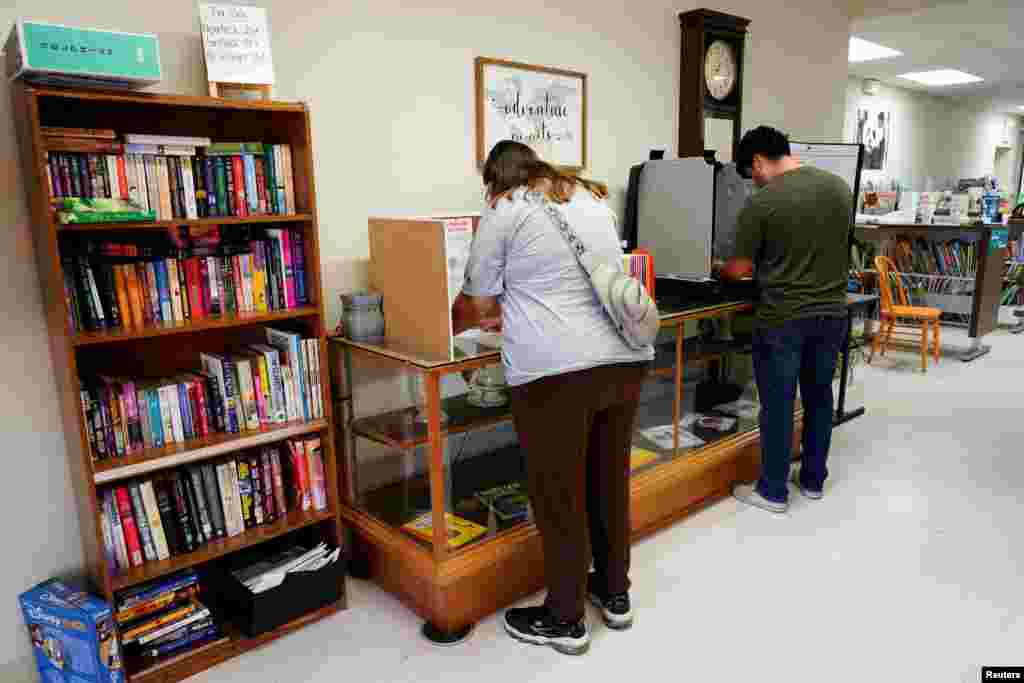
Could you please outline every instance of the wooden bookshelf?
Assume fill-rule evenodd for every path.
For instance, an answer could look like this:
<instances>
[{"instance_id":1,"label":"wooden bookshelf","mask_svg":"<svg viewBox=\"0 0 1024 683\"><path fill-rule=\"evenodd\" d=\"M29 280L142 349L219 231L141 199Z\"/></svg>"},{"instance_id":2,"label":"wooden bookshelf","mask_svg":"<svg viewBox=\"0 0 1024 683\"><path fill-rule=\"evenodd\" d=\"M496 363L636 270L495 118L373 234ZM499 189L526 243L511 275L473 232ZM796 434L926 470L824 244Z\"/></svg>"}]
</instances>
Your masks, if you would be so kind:
<instances>
[{"instance_id":1,"label":"wooden bookshelf","mask_svg":"<svg viewBox=\"0 0 1024 683\"><path fill-rule=\"evenodd\" d=\"M39 87L17 82L11 84L12 105L44 301L69 465L82 536L85 569L96 592L112 603L116 591L189 567L201 566L246 548L302 530L340 546L343 542L338 493L339 489L326 344L328 329L323 303L310 116L305 104ZM212 317L185 324L75 333L69 329L61 266L60 238L69 233L119 232L118 238L181 226L276 224L302 231L308 290L312 304L294 310ZM291 145L295 214L102 224L59 224L53 209L47 174L47 151L40 127L46 126L113 129L119 135L130 133L205 136L217 141L253 141ZM236 344L252 343L270 323L319 339L324 419L281 425L255 432L218 435L93 463L81 408L79 373L100 371L129 376L166 376L181 373L187 361L202 351L222 352ZM216 457L305 434L320 434L324 459L327 508L322 512L292 512L274 524L253 528L236 537L208 543L192 553L146 564L120 574L106 562L98 501L103 490L114 482ZM341 601L256 638L249 639L229 629L227 639L142 672L128 672L129 682L168 683L179 681L345 608L344 585Z\"/></svg>"},{"instance_id":2,"label":"wooden bookshelf","mask_svg":"<svg viewBox=\"0 0 1024 683\"><path fill-rule=\"evenodd\" d=\"M314 218L309 214L279 215L261 215L243 217L221 217L194 219L181 219L156 221L101 223L75 223L65 224L57 223L57 230L62 233L77 232L105 232L115 230L165 230L169 228L184 226L239 225L310 222Z\"/></svg>"},{"instance_id":3,"label":"wooden bookshelf","mask_svg":"<svg viewBox=\"0 0 1024 683\"><path fill-rule=\"evenodd\" d=\"M284 534L321 522L330 520L334 513L328 510L323 512L313 511L292 511L284 518L272 524L254 527L237 536L218 540L207 543L194 552L184 554L165 560L144 563L142 566L112 577L113 590L119 590L155 579L180 570L200 565L223 556L278 537Z\"/></svg>"}]
</instances>

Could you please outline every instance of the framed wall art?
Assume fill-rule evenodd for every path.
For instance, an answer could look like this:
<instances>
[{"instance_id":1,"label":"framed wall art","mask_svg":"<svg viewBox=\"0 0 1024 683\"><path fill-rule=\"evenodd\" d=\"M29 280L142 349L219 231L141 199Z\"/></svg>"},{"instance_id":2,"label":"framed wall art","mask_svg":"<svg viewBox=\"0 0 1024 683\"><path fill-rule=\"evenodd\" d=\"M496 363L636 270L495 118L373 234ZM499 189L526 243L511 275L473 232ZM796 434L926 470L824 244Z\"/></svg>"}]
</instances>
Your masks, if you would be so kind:
<instances>
[{"instance_id":1,"label":"framed wall art","mask_svg":"<svg viewBox=\"0 0 1024 683\"><path fill-rule=\"evenodd\" d=\"M476 58L476 111L477 163L481 167L495 144L504 139L516 140L530 146L546 161L565 170L579 171L587 166L587 75L578 72L486 58Z\"/></svg>"}]
</instances>

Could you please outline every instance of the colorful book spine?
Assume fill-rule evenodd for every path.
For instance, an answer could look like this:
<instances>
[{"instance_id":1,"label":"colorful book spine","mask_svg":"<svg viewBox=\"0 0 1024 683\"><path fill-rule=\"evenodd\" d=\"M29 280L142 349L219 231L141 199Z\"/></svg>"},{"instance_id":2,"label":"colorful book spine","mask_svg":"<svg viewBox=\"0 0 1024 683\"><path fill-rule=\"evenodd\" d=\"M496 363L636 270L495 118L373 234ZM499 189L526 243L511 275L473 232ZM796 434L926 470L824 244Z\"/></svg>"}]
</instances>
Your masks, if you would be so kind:
<instances>
[{"instance_id":1,"label":"colorful book spine","mask_svg":"<svg viewBox=\"0 0 1024 683\"><path fill-rule=\"evenodd\" d=\"M295 507L300 510L307 511L311 509L313 504L311 493L309 475L309 469L304 448L297 442L290 440L287 444L289 451L293 485L293 495L296 503Z\"/></svg>"},{"instance_id":2,"label":"colorful book spine","mask_svg":"<svg viewBox=\"0 0 1024 683\"><path fill-rule=\"evenodd\" d=\"M253 215L260 213L255 162L254 158L252 154L243 154L242 159L244 177L246 205L247 215Z\"/></svg>"},{"instance_id":3,"label":"colorful book spine","mask_svg":"<svg viewBox=\"0 0 1024 683\"><path fill-rule=\"evenodd\" d=\"M133 514L130 495L126 487L117 487L115 493L121 525L124 535L129 561L132 567L140 567L143 563L143 553L138 530Z\"/></svg>"},{"instance_id":4,"label":"colorful book spine","mask_svg":"<svg viewBox=\"0 0 1024 683\"><path fill-rule=\"evenodd\" d=\"M103 495L104 504L109 518L115 554L117 562L116 567L121 572L127 572L132 566L129 556L120 515L119 505L114 490L106 490Z\"/></svg>"},{"instance_id":5,"label":"colorful book spine","mask_svg":"<svg viewBox=\"0 0 1024 683\"><path fill-rule=\"evenodd\" d=\"M138 485L147 518L156 554L158 560L164 560L170 557L169 549L159 510L159 506L152 481L145 481Z\"/></svg>"},{"instance_id":6,"label":"colorful book spine","mask_svg":"<svg viewBox=\"0 0 1024 683\"><path fill-rule=\"evenodd\" d=\"M247 530L255 525L255 517L253 509L253 497L251 473L249 468L249 464L246 459L242 458L236 462L238 487L241 506L241 514L244 526Z\"/></svg>"},{"instance_id":7,"label":"colorful book spine","mask_svg":"<svg viewBox=\"0 0 1024 683\"><path fill-rule=\"evenodd\" d=\"M148 519L142 499L138 484L132 484L128 488L134 518L138 530L143 552L144 559L147 561L155 561L158 559Z\"/></svg>"},{"instance_id":8,"label":"colorful book spine","mask_svg":"<svg viewBox=\"0 0 1024 683\"><path fill-rule=\"evenodd\" d=\"M259 460L256 456L248 457L253 503L254 526L261 526L266 522L263 483Z\"/></svg>"},{"instance_id":9,"label":"colorful book spine","mask_svg":"<svg viewBox=\"0 0 1024 683\"><path fill-rule=\"evenodd\" d=\"M225 538L226 531L223 505L214 466L210 464L205 464L200 467L200 475L202 480L204 493L209 510L211 524L215 538Z\"/></svg>"},{"instance_id":10,"label":"colorful book spine","mask_svg":"<svg viewBox=\"0 0 1024 683\"><path fill-rule=\"evenodd\" d=\"M178 382L175 386L178 396L178 411L180 415L182 436L182 440L195 438L195 433L193 423L193 413L191 409L191 400L188 389L188 385L182 382Z\"/></svg>"},{"instance_id":11,"label":"colorful book spine","mask_svg":"<svg viewBox=\"0 0 1024 683\"><path fill-rule=\"evenodd\" d=\"M243 217L248 216L248 206L245 194L245 178L244 163L241 156L231 156L231 180L234 190L233 201L236 216Z\"/></svg>"},{"instance_id":12,"label":"colorful book spine","mask_svg":"<svg viewBox=\"0 0 1024 683\"><path fill-rule=\"evenodd\" d=\"M212 519L205 495L205 489L199 467L194 466L187 469L190 487L189 491L195 502L195 506L198 512L198 516L199 524L203 538L208 541L216 537L214 531Z\"/></svg>"},{"instance_id":13,"label":"colorful book spine","mask_svg":"<svg viewBox=\"0 0 1024 683\"><path fill-rule=\"evenodd\" d=\"M319 438L305 440L307 463L310 475L310 488L313 507L318 511L324 511L327 506L324 463L322 457L322 452Z\"/></svg>"},{"instance_id":14,"label":"colorful book spine","mask_svg":"<svg viewBox=\"0 0 1024 683\"><path fill-rule=\"evenodd\" d=\"M280 230L281 240L281 250L283 255L282 260L284 264L284 277L286 292L286 305L288 309L295 308L297 304L296 300L295 277L294 265L291 248L291 231L286 229Z\"/></svg>"},{"instance_id":15,"label":"colorful book spine","mask_svg":"<svg viewBox=\"0 0 1024 683\"><path fill-rule=\"evenodd\" d=\"M269 453L271 464L272 483L276 509L279 517L284 517L287 510L287 503L284 482L283 466L280 457L280 453L278 447L272 447Z\"/></svg>"},{"instance_id":16,"label":"colorful book spine","mask_svg":"<svg viewBox=\"0 0 1024 683\"><path fill-rule=\"evenodd\" d=\"M305 242L300 230L290 231L290 239L292 250L292 257L295 285L295 297L297 306L305 305L310 302L309 293L307 289L305 247Z\"/></svg>"}]
</instances>

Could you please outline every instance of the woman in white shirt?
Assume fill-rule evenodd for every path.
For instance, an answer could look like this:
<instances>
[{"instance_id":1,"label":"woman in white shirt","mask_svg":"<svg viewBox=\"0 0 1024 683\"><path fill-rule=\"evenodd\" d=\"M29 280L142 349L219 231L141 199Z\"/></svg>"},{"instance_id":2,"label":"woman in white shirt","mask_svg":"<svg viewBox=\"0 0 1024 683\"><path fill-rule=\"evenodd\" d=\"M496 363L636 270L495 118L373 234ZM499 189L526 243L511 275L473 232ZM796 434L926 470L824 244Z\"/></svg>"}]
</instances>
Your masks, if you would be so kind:
<instances>
[{"instance_id":1,"label":"woman in white shirt","mask_svg":"<svg viewBox=\"0 0 1024 683\"><path fill-rule=\"evenodd\" d=\"M624 342L604 310L588 278L544 208L544 198L554 202L590 251L622 268L622 254L613 213L606 203L606 186L563 173L539 159L528 146L505 140L494 147L483 170L489 200L473 242L463 290L452 307L456 332L474 327L503 328L503 362L511 391L514 422L526 460L529 496L543 544L548 597L541 607L507 610L504 623L509 634L525 642L550 646L566 654L583 654L590 646L584 604L587 597L599 607L608 627L627 629L633 620L629 599L629 452L641 385L654 349L633 350ZM595 571L588 575L587 524Z\"/></svg>"}]
</instances>

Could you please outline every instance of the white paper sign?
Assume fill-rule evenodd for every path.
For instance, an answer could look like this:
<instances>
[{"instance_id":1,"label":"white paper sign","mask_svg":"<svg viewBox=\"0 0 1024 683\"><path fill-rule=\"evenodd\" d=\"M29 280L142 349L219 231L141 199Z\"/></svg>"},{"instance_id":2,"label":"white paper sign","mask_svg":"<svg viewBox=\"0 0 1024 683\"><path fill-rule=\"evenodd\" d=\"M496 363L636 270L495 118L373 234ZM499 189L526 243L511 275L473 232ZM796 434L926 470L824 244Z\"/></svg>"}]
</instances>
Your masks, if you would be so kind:
<instances>
[{"instance_id":1,"label":"white paper sign","mask_svg":"<svg viewBox=\"0 0 1024 683\"><path fill-rule=\"evenodd\" d=\"M264 8L238 5L200 4L199 9L208 81L215 82L273 85L274 75L267 13Z\"/></svg>"},{"instance_id":2,"label":"white paper sign","mask_svg":"<svg viewBox=\"0 0 1024 683\"><path fill-rule=\"evenodd\" d=\"M462 289L465 278L465 271L468 264L473 238L473 222L471 218L457 218L445 221L445 250L447 262L448 278L449 306L451 306Z\"/></svg>"}]
</instances>

